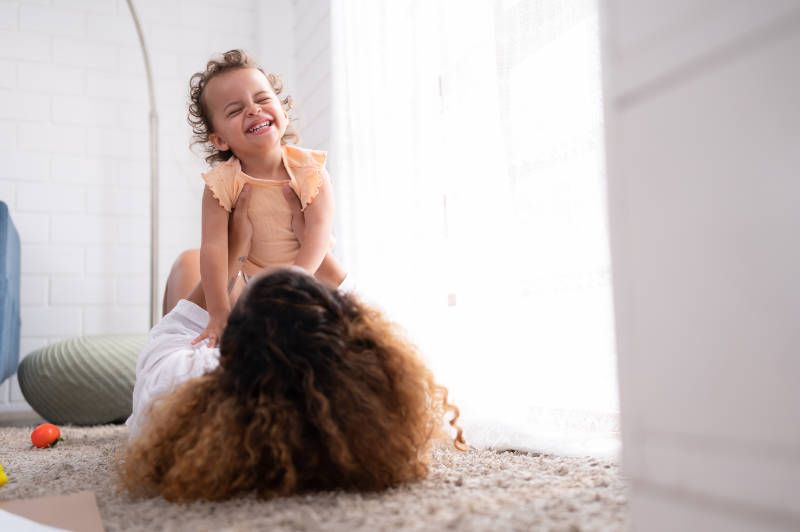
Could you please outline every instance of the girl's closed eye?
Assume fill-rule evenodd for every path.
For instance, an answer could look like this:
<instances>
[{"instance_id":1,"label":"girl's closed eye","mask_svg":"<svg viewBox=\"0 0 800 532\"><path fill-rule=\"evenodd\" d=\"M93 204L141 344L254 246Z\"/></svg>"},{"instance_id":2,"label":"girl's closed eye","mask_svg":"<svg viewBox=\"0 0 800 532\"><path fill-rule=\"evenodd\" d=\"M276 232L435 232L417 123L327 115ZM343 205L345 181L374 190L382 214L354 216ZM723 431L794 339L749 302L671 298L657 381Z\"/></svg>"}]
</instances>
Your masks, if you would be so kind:
<instances>
[{"instance_id":1,"label":"girl's closed eye","mask_svg":"<svg viewBox=\"0 0 800 532\"><path fill-rule=\"evenodd\" d=\"M241 108L237 108L232 110L225 116L228 118L232 117L239 113L241 110Z\"/></svg>"}]
</instances>

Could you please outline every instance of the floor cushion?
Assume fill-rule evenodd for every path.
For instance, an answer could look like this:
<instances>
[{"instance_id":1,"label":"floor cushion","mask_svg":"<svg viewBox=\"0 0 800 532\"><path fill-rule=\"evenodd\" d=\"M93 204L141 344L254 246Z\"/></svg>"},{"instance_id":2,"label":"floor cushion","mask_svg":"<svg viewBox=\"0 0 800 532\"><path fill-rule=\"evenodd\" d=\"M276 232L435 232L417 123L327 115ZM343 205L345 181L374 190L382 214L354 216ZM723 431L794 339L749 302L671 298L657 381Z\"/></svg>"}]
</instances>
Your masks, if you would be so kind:
<instances>
[{"instance_id":1,"label":"floor cushion","mask_svg":"<svg viewBox=\"0 0 800 532\"><path fill-rule=\"evenodd\" d=\"M147 339L147 335L105 335L73 338L48 345L27 355L19 365L17 372L21 390L26 400L39 415L51 422L59 424L92 425L124 421L130 415L132 408L132 395L135 378L136 360Z\"/></svg>"}]
</instances>

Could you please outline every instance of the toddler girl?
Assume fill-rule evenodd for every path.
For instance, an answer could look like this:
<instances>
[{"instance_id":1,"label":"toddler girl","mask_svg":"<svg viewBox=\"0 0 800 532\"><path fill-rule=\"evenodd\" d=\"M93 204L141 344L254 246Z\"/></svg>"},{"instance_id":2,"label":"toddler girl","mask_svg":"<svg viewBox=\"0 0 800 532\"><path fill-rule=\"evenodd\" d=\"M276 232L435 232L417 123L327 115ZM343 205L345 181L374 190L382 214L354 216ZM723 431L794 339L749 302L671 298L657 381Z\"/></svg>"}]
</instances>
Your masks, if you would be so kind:
<instances>
[{"instance_id":1,"label":"toddler girl","mask_svg":"<svg viewBox=\"0 0 800 532\"><path fill-rule=\"evenodd\" d=\"M326 153L294 146L297 136L290 123L291 98L279 98L282 88L279 77L264 72L242 50L232 50L208 62L206 70L193 75L190 81L189 121L193 128L196 143L204 143L208 154L206 161L214 166L203 175L206 186L203 194L200 269L204 305L209 314L209 323L193 343L207 339L209 347L216 346L231 307L230 293L236 282L240 269L245 280L259 272L285 266L298 266L333 286L340 285L345 275L329 254L333 212L333 201L328 174L325 168ZM248 213L253 230L249 253L239 258L239 268L229 268L227 239L229 215L243 191L248 195ZM299 199L299 212L293 216L292 203Z\"/></svg>"}]
</instances>

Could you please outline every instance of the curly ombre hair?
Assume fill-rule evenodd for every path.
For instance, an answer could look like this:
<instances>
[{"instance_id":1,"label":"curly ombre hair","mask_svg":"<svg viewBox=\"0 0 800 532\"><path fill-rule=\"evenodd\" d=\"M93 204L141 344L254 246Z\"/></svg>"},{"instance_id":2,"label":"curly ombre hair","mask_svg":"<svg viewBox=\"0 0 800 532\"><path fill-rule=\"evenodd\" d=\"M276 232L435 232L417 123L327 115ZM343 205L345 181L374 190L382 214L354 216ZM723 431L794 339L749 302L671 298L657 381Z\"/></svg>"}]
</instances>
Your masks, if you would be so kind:
<instances>
[{"instance_id":1,"label":"curly ombre hair","mask_svg":"<svg viewBox=\"0 0 800 532\"><path fill-rule=\"evenodd\" d=\"M293 102L291 96L280 97L283 87L283 83L280 77L276 74L266 72L243 50L235 49L226 52L208 61L205 71L193 73L189 82L189 103L187 120L192 128L193 135L190 147L201 144L206 154L205 160L210 165L217 162L223 162L229 159L234 153L230 150L218 150L209 140L209 134L214 132L209 112L204 99L204 90L211 79L231 70L245 68L255 68L264 74L281 103L289 118L289 123L285 132L281 139L282 144L295 144L299 142L299 137L295 128L292 123L296 119L292 116Z\"/></svg>"},{"instance_id":2,"label":"curly ombre hair","mask_svg":"<svg viewBox=\"0 0 800 532\"><path fill-rule=\"evenodd\" d=\"M122 486L135 496L162 496L169 501L219 500L254 491L261 499L327 489L378 490L426 477L432 440L445 436L444 417L449 411L456 449L467 449L458 423L459 409L448 402L447 390L437 383L415 349L383 314L349 295L327 287L305 273L286 268L253 280L230 314L221 342L219 367L155 401L141 434L125 449L118 464Z\"/></svg>"}]
</instances>

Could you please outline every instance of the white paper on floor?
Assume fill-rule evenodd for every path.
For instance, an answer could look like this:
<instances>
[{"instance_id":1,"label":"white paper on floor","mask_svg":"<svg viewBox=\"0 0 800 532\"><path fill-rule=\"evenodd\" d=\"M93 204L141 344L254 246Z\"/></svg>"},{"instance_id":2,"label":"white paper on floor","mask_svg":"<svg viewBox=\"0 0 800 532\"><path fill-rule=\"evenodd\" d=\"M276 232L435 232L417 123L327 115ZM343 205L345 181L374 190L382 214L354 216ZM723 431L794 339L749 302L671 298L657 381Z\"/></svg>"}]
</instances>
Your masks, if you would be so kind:
<instances>
[{"instance_id":1,"label":"white paper on floor","mask_svg":"<svg viewBox=\"0 0 800 532\"><path fill-rule=\"evenodd\" d=\"M7 511L0 509L0 530L20 532L67 532L66 530L43 525L34 521Z\"/></svg>"}]
</instances>

